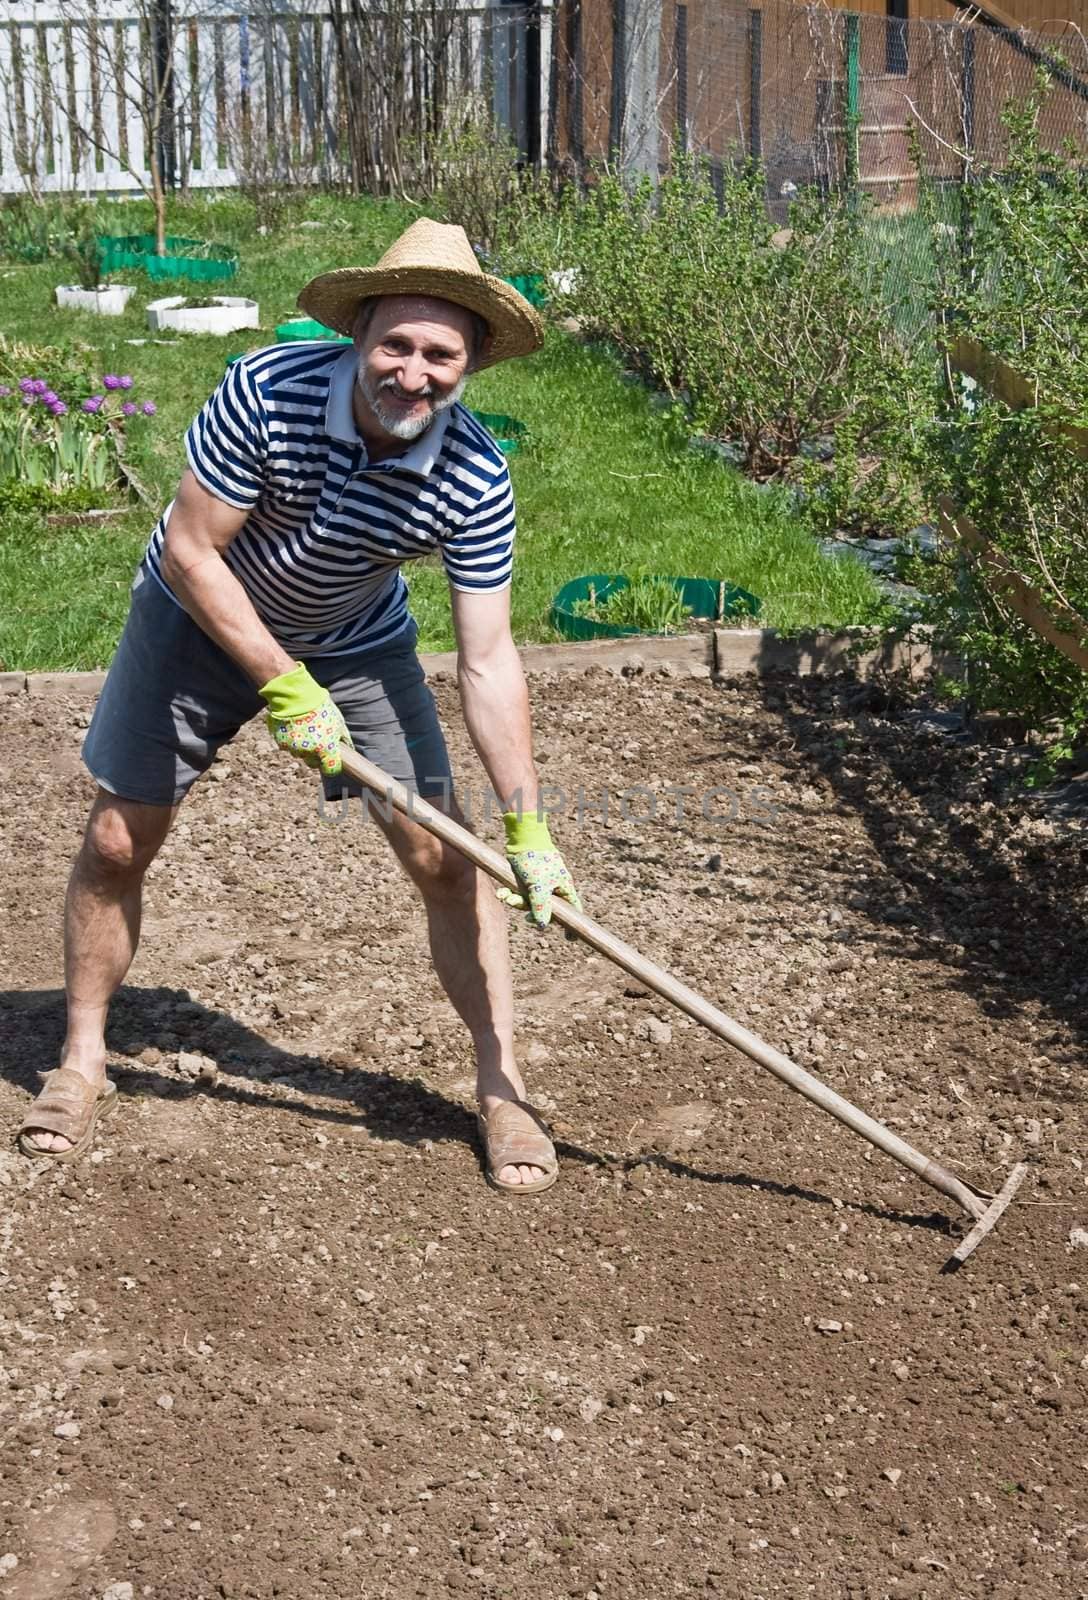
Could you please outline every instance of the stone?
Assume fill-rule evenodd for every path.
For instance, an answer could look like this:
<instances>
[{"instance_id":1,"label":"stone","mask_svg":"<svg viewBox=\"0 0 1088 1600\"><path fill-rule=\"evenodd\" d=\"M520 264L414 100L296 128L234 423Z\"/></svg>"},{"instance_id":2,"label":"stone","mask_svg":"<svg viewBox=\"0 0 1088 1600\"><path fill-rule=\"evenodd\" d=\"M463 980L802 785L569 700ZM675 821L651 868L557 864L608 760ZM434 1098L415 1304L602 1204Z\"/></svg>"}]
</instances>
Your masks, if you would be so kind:
<instances>
[{"instance_id":1,"label":"stone","mask_svg":"<svg viewBox=\"0 0 1088 1600\"><path fill-rule=\"evenodd\" d=\"M206 1084L214 1084L218 1077L218 1068L215 1062L200 1053L182 1050L177 1055L177 1069L182 1076L190 1080Z\"/></svg>"},{"instance_id":2,"label":"stone","mask_svg":"<svg viewBox=\"0 0 1088 1600\"><path fill-rule=\"evenodd\" d=\"M133 1600L134 1594L133 1583L126 1581L111 1583L103 1593L102 1600Z\"/></svg>"},{"instance_id":3,"label":"stone","mask_svg":"<svg viewBox=\"0 0 1088 1600\"><path fill-rule=\"evenodd\" d=\"M662 1046L670 1044L673 1036L671 1026L652 1015L646 1019L647 1036L651 1043Z\"/></svg>"}]
</instances>

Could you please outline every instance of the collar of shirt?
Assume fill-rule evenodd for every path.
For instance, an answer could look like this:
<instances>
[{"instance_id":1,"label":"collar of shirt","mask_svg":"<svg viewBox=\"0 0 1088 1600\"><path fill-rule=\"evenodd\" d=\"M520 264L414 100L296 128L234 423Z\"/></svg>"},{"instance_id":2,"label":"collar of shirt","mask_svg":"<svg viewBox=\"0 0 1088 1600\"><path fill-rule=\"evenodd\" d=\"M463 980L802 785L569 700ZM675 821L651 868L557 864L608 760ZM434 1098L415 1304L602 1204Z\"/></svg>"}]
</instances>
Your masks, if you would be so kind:
<instances>
[{"instance_id":1,"label":"collar of shirt","mask_svg":"<svg viewBox=\"0 0 1088 1600\"><path fill-rule=\"evenodd\" d=\"M355 348L348 348L344 352L331 371L325 422L326 433L337 440L365 451L365 442L361 439L354 421L352 402L358 359ZM371 465L370 470L396 469L427 478L432 474L438 459L452 408L447 408L436 417L421 436L402 454Z\"/></svg>"}]
</instances>

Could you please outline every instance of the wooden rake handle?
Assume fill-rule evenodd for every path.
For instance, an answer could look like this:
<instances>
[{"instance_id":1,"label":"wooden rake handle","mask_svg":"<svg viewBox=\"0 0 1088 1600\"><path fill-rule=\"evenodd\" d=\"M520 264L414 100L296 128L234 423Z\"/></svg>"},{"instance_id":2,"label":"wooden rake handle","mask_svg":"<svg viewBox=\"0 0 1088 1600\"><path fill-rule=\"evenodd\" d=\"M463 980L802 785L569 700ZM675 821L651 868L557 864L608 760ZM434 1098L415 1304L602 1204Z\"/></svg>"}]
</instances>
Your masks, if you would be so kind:
<instances>
[{"instance_id":1,"label":"wooden rake handle","mask_svg":"<svg viewBox=\"0 0 1088 1600\"><path fill-rule=\"evenodd\" d=\"M987 1199L773 1047L716 1008L711 1003L581 911L554 895L551 904L553 920L577 935L640 982L776 1076L787 1085L958 1204L977 1222L988 1210ZM506 858L458 823L403 786L353 749L342 747L343 770L435 836L455 848L503 886L518 890L518 882Z\"/></svg>"}]
</instances>

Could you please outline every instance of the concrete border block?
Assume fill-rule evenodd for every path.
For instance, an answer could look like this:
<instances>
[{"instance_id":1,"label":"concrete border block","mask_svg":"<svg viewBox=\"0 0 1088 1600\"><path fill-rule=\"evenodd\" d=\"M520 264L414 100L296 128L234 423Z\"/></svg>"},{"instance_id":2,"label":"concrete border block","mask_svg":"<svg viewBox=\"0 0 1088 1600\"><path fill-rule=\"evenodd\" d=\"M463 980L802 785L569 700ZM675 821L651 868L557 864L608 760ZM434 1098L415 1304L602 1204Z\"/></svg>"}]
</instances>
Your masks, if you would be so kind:
<instances>
[{"instance_id":1,"label":"concrete border block","mask_svg":"<svg viewBox=\"0 0 1088 1600\"><path fill-rule=\"evenodd\" d=\"M541 671L584 671L595 666L620 669L624 664L637 660L644 664L668 662L678 665L714 667L714 635L709 632L671 636L634 636L623 638L543 645L526 645L518 649L526 675ZM419 656L426 673L430 678L439 673L456 674L457 652L446 652Z\"/></svg>"},{"instance_id":2,"label":"concrete border block","mask_svg":"<svg viewBox=\"0 0 1088 1600\"><path fill-rule=\"evenodd\" d=\"M858 627L828 632L809 632L783 638L771 629L724 629L715 631L715 673L722 678L779 671L802 675L827 675L846 671L863 679L890 673L903 673L917 680L936 669L955 676L963 670L956 657L934 650L928 632L920 629L865 647L872 631Z\"/></svg>"},{"instance_id":3,"label":"concrete border block","mask_svg":"<svg viewBox=\"0 0 1088 1600\"><path fill-rule=\"evenodd\" d=\"M83 671L33 673L26 676L26 690L33 697L44 697L68 695L83 696L100 693L105 682L106 674L104 670L95 672Z\"/></svg>"},{"instance_id":4,"label":"concrete border block","mask_svg":"<svg viewBox=\"0 0 1088 1600\"><path fill-rule=\"evenodd\" d=\"M632 636L618 639L522 646L518 651L527 675L539 672L584 672L595 667L613 671L668 662L697 676L712 672L720 678L774 672L814 675L847 672L866 678L894 672L921 678L935 669L954 677L962 675L962 664L953 655L933 650L928 631L922 628L867 648L862 643L872 637L870 630L856 628L781 637L772 629L736 628L673 636ZM90 672L0 673L0 694L24 691L34 697L100 694L106 671ZM456 674L457 652L421 654L419 658L427 677Z\"/></svg>"}]
</instances>

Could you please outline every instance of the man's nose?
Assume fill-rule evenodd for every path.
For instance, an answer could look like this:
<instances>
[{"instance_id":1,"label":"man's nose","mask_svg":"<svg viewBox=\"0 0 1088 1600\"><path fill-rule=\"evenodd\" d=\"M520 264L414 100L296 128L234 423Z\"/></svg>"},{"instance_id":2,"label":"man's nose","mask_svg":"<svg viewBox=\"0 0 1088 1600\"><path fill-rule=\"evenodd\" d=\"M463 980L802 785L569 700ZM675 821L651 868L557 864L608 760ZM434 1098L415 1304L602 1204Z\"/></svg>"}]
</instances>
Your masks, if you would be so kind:
<instances>
[{"instance_id":1,"label":"man's nose","mask_svg":"<svg viewBox=\"0 0 1088 1600\"><path fill-rule=\"evenodd\" d=\"M399 375L400 386L405 392L416 393L425 391L430 385L425 359L416 352L404 358Z\"/></svg>"}]
</instances>

